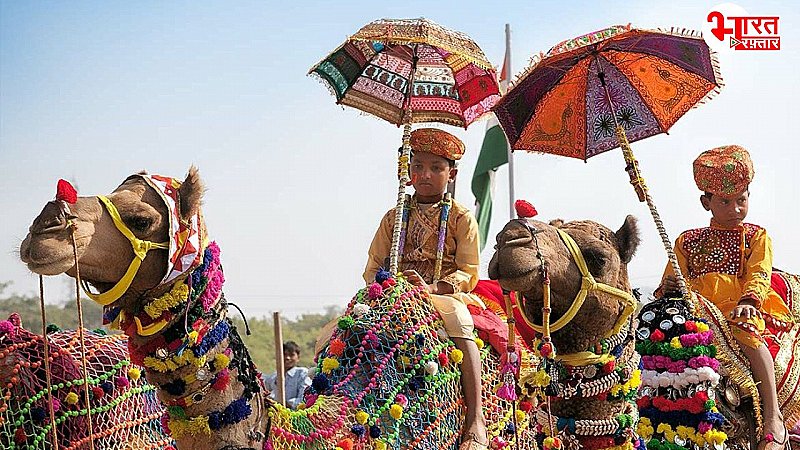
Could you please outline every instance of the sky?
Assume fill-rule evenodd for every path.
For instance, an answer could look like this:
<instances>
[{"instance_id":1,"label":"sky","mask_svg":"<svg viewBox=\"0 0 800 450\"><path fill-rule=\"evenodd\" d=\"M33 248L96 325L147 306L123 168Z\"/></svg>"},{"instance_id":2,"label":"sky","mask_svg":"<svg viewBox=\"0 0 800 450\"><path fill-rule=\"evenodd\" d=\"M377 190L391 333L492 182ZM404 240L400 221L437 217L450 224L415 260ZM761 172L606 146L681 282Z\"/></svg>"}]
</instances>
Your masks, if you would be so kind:
<instances>
[{"instance_id":1,"label":"sky","mask_svg":"<svg viewBox=\"0 0 800 450\"><path fill-rule=\"evenodd\" d=\"M396 198L396 153L402 130L381 120L338 106L326 88L305 73L364 24L379 18L427 18L473 37L493 63L500 65L504 54L504 24L512 26L512 74L522 73L531 57L563 40L617 24L631 23L638 28L703 28L707 14L718 2L689 1L571 2L510 1L298 2L202 1L140 2L0 1L0 212L0 281L13 281L12 292L38 292L38 280L19 262L18 247L34 217L54 194L58 178L72 179L82 195L109 193L128 175L142 170L181 178L194 163L208 187L203 206L211 238L220 244L226 276L226 297L254 317L278 311L290 316L320 310L326 305L344 305L361 286L367 250L379 220ZM773 238L776 267L800 273L796 118L800 13L789 1L738 1L750 15L779 16L780 52L721 52L719 58L725 85L718 97L688 113L666 134L632 144L672 240L683 230L707 225L710 216L700 206L690 164L701 151L732 142L750 149L756 169L748 221L764 226ZM643 241L629 268L633 286L657 286L666 257L646 206L638 202L625 174L622 153L617 149L584 162L539 154L515 153L516 195L535 204L542 219L593 219L617 230L628 213L638 217ZM456 200L473 206L470 182L486 125L478 121L466 130L440 126L462 138L468 147L457 179ZM507 168L499 169L491 237L508 221ZM47 299L69 298L69 283L63 276L46 279ZM482 256L484 268L491 255L493 239Z\"/></svg>"}]
</instances>

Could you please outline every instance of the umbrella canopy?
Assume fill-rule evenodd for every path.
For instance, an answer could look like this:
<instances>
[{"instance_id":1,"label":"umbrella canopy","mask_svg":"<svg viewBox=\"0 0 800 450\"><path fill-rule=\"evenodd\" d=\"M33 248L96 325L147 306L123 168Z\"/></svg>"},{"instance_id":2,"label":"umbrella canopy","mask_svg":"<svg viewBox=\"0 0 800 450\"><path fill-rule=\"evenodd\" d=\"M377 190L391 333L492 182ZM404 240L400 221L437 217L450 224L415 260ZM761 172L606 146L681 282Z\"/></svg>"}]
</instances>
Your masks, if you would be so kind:
<instances>
[{"instance_id":1,"label":"umbrella canopy","mask_svg":"<svg viewBox=\"0 0 800 450\"><path fill-rule=\"evenodd\" d=\"M424 18L416 19L381 19L366 25L310 70L309 74L315 75L324 80L339 104L350 106L388 121L398 126L410 122L438 122L465 128L491 108L500 98L495 71L476 43L463 33L450 30ZM412 112L411 119L405 118L408 110Z\"/></svg>"},{"instance_id":2,"label":"umbrella canopy","mask_svg":"<svg viewBox=\"0 0 800 450\"><path fill-rule=\"evenodd\" d=\"M513 149L550 153L584 160L621 145L615 129L619 124L630 142L668 131L687 110L717 94L722 83L716 59L700 35L684 31L660 31L636 29L629 25L612 27L563 42L537 58L494 109Z\"/></svg>"}]
</instances>

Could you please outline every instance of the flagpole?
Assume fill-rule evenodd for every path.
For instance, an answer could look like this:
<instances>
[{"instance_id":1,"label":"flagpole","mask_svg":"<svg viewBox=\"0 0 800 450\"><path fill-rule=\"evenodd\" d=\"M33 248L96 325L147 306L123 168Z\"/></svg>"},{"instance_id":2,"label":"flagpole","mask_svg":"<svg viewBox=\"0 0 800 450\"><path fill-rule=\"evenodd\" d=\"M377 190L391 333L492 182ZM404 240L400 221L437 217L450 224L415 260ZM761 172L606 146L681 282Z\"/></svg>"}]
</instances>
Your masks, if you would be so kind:
<instances>
[{"instance_id":1,"label":"flagpole","mask_svg":"<svg viewBox=\"0 0 800 450\"><path fill-rule=\"evenodd\" d=\"M515 204L514 173L514 165L513 152L507 139L508 164L509 178L509 218L510 220L515 218ZM511 35L510 24L505 24L505 60L504 64L506 69L507 77L507 83L510 83L511 67L511 53L510 49L511 41Z\"/></svg>"}]
</instances>

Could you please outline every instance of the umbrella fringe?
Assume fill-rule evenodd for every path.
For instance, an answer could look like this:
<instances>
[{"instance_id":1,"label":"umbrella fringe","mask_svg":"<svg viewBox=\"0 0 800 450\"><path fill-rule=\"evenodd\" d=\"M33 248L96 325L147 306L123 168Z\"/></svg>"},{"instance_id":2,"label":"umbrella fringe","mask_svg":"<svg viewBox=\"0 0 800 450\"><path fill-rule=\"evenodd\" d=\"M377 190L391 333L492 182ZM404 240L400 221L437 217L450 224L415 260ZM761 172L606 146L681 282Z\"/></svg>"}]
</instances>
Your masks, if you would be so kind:
<instances>
[{"instance_id":1,"label":"umbrella fringe","mask_svg":"<svg viewBox=\"0 0 800 450\"><path fill-rule=\"evenodd\" d=\"M507 90L506 95L523 79L538 66L542 59L544 59L545 53L541 52L534 55L529 58L528 65L523 71L514 76L512 80L509 80L509 85Z\"/></svg>"},{"instance_id":2,"label":"umbrella fringe","mask_svg":"<svg viewBox=\"0 0 800 450\"><path fill-rule=\"evenodd\" d=\"M692 29L672 27L668 29L664 28L658 28L654 31L661 33L679 37L685 37L689 38L702 39L702 33Z\"/></svg>"},{"instance_id":3,"label":"umbrella fringe","mask_svg":"<svg viewBox=\"0 0 800 450\"><path fill-rule=\"evenodd\" d=\"M313 70L318 66L316 66L306 75L314 79L321 84L326 87L332 96L337 99L338 104L338 95L334 87L323 77Z\"/></svg>"},{"instance_id":4,"label":"umbrella fringe","mask_svg":"<svg viewBox=\"0 0 800 450\"><path fill-rule=\"evenodd\" d=\"M721 73L718 56L717 52L709 47L710 58L716 82L716 84L712 90L708 93L698 102L692 107L695 108L700 105L704 104L708 101L716 97L721 91L725 84Z\"/></svg>"},{"instance_id":5,"label":"umbrella fringe","mask_svg":"<svg viewBox=\"0 0 800 450\"><path fill-rule=\"evenodd\" d=\"M310 75L314 74L314 72L321 64L327 60L334 54L340 50L346 45L348 41L347 40L339 46L311 67L306 75Z\"/></svg>"}]
</instances>

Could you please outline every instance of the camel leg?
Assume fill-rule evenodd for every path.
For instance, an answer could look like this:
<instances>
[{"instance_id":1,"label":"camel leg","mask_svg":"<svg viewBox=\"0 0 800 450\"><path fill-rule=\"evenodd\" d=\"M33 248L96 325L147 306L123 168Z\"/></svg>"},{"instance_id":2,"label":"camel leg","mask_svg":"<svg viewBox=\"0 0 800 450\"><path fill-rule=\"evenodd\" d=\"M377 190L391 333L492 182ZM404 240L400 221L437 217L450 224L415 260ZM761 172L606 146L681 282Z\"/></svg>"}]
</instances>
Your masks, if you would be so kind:
<instances>
[{"instance_id":1,"label":"camel leg","mask_svg":"<svg viewBox=\"0 0 800 450\"><path fill-rule=\"evenodd\" d=\"M758 390L762 400L763 413L764 417L764 435L772 433L776 442L785 442L787 434L779 408L776 389L776 385L774 369L774 361L766 345L761 345L757 348L753 348L746 345L740 345L743 352L750 362L753 375L758 383ZM784 448L776 443L768 444L765 448Z\"/></svg>"},{"instance_id":2,"label":"camel leg","mask_svg":"<svg viewBox=\"0 0 800 450\"><path fill-rule=\"evenodd\" d=\"M461 338L452 338L457 348L462 351L464 358L461 367L461 382L467 410L463 434L466 443L472 435L479 443L488 444L485 419L483 415L482 402L482 387L480 355L477 346L473 340Z\"/></svg>"}]
</instances>

